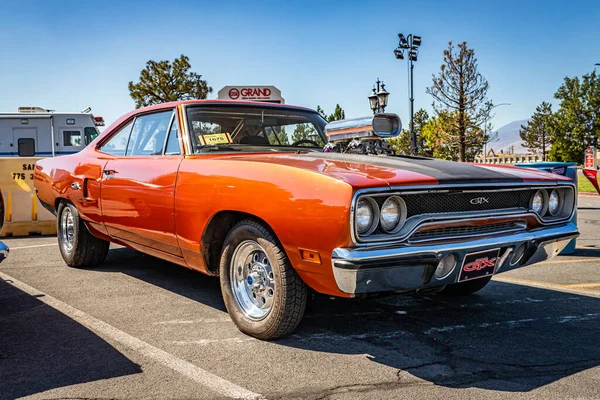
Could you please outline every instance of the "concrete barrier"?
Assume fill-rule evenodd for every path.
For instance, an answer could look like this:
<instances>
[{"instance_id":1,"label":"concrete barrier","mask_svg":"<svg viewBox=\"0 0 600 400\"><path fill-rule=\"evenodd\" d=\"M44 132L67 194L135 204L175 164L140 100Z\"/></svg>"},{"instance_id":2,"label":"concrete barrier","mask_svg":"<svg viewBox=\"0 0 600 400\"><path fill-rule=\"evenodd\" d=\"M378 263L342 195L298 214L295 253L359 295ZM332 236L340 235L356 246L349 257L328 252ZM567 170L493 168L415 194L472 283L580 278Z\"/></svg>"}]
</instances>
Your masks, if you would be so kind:
<instances>
[{"instance_id":1,"label":"concrete barrier","mask_svg":"<svg viewBox=\"0 0 600 400\"><path fill-rule=\"evenodd\" d=\"M0 158L0 212L1 220L0 237L13 236L25 236L33 234L51 235L56 233L56 227L55 216L42 207L35 194L34 181L34 172L35 162L41 158L37 157L26 158L22 157L16 158Z\"/></svg>"}]
</instances>

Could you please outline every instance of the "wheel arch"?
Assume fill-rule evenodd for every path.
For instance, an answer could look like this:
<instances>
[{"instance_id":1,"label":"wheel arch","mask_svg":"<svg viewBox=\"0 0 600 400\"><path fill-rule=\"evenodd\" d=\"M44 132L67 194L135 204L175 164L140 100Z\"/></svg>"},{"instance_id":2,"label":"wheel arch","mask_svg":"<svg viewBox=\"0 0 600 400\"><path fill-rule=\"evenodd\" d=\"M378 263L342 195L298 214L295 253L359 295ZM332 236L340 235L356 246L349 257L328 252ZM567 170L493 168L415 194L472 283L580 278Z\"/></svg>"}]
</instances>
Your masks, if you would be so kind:
<instances>
[{"instance_id":1,"label":"wheel arch","mask_svg":"<svg viewBox=\"0 0 600 400\"><path fill-rule=\"evenodd\" d=\"M221 254L223 244L227 235L236 224L245 219L251 218L263 224L273 235L278 242L279 240L276 234L271 226L263 219L251 213L233 210L223 210L214 214L209 221L203 233L201 240L201 252L206 265L207 271L210 275L219 275L219 265Z\"/></svg>"}]
</instances>

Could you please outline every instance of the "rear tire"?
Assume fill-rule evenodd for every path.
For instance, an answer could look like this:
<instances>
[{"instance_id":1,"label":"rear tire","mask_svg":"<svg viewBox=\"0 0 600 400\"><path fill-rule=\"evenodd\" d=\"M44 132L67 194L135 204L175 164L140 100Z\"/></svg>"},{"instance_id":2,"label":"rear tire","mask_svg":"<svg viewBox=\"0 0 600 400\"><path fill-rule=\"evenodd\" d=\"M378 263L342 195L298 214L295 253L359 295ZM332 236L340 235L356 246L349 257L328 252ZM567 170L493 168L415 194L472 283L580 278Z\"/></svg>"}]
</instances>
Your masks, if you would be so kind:
<instances>
[{"instance_id":1,"label":"rear tire","mask_svg":"<svg viewBox=\"0 0 600 400\"><path fill-rule=\"evenodd\" d=\"M236 326L243 332L254 337L265 340L275 339L287 335L296 329L303 317L307 301L307 287L292 267L283 249L269 229L264 224L253 219L246 219L234 226L225 239L220 262L220 279L222 295L229 314Z\"/></svg>"},{"instance_id":2,"label":"rear tire","mask_svg":"<svg viewBox=\"0 0 600 400\"><path fill-rule=\"evenodd\" d=\"M464 296L472 294L484 288L491 280L491 276L489 276L455 284L449 285L444 288L441 293L445 295Z\"/></svg>"},{"instance_id":3,"label":"rear tire","mask_svg":"<svg viewBox=\"0 0 600 400\"><path fill-rule=\"evenodd\" d=\"M108 253L110 242L97 238L91 234L83 222L75 206L69 203L64 202L59 205L57 221L57 232L60 252L64 260L68 266L78 268L86 268L93 267L104 261Z\"/></svg>"}]
</instances>

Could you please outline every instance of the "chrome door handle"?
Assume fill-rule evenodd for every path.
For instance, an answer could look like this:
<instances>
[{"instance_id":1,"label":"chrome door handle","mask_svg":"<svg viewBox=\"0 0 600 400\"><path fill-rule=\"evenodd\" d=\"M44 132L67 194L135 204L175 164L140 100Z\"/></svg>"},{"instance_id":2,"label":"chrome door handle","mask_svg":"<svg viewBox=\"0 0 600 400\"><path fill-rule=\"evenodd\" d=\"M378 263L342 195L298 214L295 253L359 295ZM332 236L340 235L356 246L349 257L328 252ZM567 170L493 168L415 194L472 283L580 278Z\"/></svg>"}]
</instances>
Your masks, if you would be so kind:
<instances>
[{"instance_id":1,"label":"chrome door handle","mask_svg":"<svg viewBox=\"0 0 600 400\"><path fill-rule=\"evenodd\" d=\"M117 172L118 171L112 170L103 170L103 173L106 177L106 179L114 178L114 177Z\"/></svg>"},{"instance_id":2,"label":"chrome door handle","mask_svg":"<svg viewBox=\"0 0 600 400\"><path fill-rule=\"evenodd\" d=\"M76 190L77 190L81 189L81 185L77 182L72 182L71 185L72 188Z\"/></svg>"}]
</instances>

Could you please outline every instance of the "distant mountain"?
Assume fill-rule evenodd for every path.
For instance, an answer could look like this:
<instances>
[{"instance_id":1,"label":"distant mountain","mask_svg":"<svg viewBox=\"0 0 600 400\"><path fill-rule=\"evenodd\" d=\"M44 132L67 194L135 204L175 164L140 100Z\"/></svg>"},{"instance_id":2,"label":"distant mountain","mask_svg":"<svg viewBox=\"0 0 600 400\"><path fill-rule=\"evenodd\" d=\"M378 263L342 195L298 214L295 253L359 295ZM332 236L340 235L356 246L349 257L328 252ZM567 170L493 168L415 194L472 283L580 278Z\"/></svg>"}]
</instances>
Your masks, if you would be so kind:
<instances>
[{"instance_id":1,"label":"distant mountain","mask_svg":"<svg viewBox=\"0 0 600 400\"><path fill-rule=\"evenodd\" d=\"M522 147L522 141L519 135L521 125L525 125L530 119L526 119L524 120L514 121L496 130L497 134L497 139L487 145L488 151L492 148L496 154L499 154L501 150L505 153L511 153L511 147L514 146L514 152L518 154L523 154L528 152L526 148Z\"/></svg>"}]
</instances>

